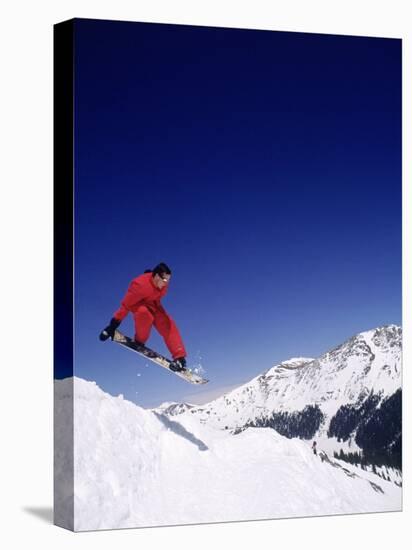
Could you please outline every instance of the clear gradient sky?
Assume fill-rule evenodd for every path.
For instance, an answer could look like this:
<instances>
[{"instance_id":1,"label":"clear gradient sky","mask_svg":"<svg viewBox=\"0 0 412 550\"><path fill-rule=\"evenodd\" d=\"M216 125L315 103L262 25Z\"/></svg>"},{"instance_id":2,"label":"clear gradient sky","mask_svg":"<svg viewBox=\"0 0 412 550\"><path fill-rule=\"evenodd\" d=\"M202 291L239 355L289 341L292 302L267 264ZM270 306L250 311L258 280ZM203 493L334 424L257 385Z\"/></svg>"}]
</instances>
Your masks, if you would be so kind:
<instances>
[{"instance_id":1,"label":"clear gradient sky","mask_svg":"<svg viewBox=\"0 0 412 550\"><path fill-rule=\"evenodd\" d=\"M156 406L164 401L201 400L203 390L214 392L246 381L283 360L296 356L317 356L358 332L389 323L401 324L401 40L85 20L75 20L75 375L92 381L115 396L120 393L142 406ZM164 260L173 270L169 293L162 303L178 324L187 348L189 364L201 362L211 383L200 389L110 342L101 343L97 336L115 311L131 279ZM155 331L147 344L165 354L167 350ZM129 335L134 331L130 315L120 328Z\"/></svg>"}]
</instances>

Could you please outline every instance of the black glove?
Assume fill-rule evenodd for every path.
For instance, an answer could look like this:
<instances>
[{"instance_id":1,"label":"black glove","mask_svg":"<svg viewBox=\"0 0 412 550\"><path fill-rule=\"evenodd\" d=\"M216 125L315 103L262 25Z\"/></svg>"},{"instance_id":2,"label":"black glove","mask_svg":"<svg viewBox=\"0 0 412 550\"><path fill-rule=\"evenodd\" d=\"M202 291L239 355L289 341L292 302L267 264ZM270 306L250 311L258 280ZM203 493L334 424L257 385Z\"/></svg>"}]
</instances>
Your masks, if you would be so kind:
<instances>
[{"instance_id":1,"label":"black glove","mask_svg":"<svg viewBox=\"0 0 412 550\"><path fill-rule=\"evenodd\" d=\"M104 341L106 340L110 337L113 341L115 331L120 325L121 323L122 322L113 317L111 320L109 325L103 329L99 336L100 341Z\"/></svg>"},{"instance_id":2,"label":"black glove","mask_svg":"<svg viewBox=\"0 0 412 550\"><path fill-rule=\"evenodd\" d=\"M170 369L175 372L180 372L186 370L186 358L184 357L180 357L182 358L177 358L173 360L170 365Z\"/></svg>"}]
</instances>

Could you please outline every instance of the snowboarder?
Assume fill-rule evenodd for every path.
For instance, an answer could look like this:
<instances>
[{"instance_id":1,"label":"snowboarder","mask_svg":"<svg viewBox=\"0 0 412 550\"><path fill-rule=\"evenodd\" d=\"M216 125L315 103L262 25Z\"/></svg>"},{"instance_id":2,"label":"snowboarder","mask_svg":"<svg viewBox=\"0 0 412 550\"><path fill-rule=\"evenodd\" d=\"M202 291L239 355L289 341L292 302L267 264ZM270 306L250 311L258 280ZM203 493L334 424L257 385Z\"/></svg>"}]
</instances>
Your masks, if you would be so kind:
<instances>
[{"instance_id":1,"label":"snowboarder","mask_svg":"<svg viewBox=\"0 0 412 550\"><path fill-rule=\"evenodd\" d=\"M161 304L161 299L167 292L171 274L170 268L164 263L160 263L152 270L147 270L141 275L132 280L118 310L114 314L108 326L103 329L99 336L100 340L104 341L109 338L113 339L115 331L130 311L133 315L135 326L135 341L143 346L149 337L153 324L163 338L173 358L173 362L170 368L176 371L180 371L186 369L186 351L178 329L174 321L165 310Z\"/></svg>"},{"instance_id":2,"label":"snowboarder","mask_svg":"<svg viewBox=\"0 0 412 550\"><path fill-rule=\"evenodd\" d=\"M314 454L317 455L317 442L315 441L313 441L312 448Z\"/></svg>"}]
</instances>

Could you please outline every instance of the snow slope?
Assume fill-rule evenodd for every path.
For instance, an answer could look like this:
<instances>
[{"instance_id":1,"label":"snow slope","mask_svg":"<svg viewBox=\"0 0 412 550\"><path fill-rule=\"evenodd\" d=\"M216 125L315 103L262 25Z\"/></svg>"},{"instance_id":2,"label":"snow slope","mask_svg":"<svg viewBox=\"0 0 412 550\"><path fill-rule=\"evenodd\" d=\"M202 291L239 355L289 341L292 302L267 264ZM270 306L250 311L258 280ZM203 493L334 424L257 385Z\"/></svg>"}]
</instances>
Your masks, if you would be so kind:
<instances>
[{"instance_id":1,"label":"snow slope","mask_svg":"<svg viewBox=\"0 0 412 550\"><path fill-rule=\"evenodd\" d=\"M307 443L297 439L289 440L271 429L249 429L235 436L202 424L196 416L180 415L175 419L140 407L119 397L114 397L102 391L95 383L76 378L55 381L56 419L57 432L63 433L71 403L70 385L74 385L74 530L88 530L198 523L399 510L401 506L401 489L371 473L362 472L338 461L331 464L312 453ZM68 487L73 463L71 459L71 439L59 441L59 468L56 487ZM70 514L67 496L57 491L55 505L57 515Z\"/></svg>"}]
</instances>

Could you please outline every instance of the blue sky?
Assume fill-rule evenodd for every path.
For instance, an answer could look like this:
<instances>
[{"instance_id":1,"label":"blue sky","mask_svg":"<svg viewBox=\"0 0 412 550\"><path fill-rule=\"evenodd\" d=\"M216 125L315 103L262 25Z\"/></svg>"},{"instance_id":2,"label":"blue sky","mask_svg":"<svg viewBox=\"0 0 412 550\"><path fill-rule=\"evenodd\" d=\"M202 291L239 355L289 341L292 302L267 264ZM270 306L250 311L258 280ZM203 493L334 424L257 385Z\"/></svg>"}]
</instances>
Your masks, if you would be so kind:
<instances>
[{"instance_id":1,"label":"blue sky","mask_svg":"<svg viewBox=\"0 0 412 550\"><path fill-rule=\"evenodd\" d=\"M291 356L317 356L356 333L382 324L401 323L401 44L400 40L84 20L76 20L75 29L75 301L75 375L97 382L106 392L121 394L145 407L165 402L200 398L204 388L196 388L110 342L103 344L96 337L117 308L130 280L162 260L171 265L173 276L164 305L179 325L192 364L200 360L210 381L206 389L212 393L247 380ZM168 350L154 331L148 344L163 353ZM130 315L120 328L132 335L133 325Z\"/></svg>"}]
</instances>

